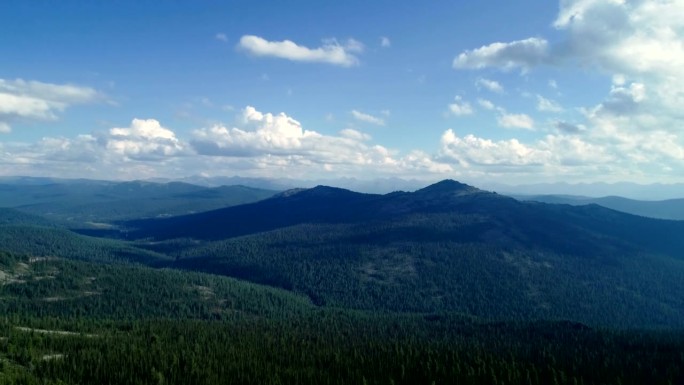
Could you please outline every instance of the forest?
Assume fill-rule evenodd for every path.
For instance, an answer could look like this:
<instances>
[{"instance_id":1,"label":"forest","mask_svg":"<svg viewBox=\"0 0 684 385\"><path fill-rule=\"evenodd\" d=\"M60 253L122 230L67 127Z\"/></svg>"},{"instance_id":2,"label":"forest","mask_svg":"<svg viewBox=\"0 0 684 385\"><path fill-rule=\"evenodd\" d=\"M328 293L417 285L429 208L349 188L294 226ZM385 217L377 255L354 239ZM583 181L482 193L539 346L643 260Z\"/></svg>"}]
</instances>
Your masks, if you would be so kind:
<instances>
[{"instance_id":1,"label":"forest","mask_svg":"<svg viewBox=\"0 0 684 385\"><path fill-rule=\"evenodd\" d=\"M0 294L3 317L0 321L0 382L22 384L157 384L162 383L185 384L340 384L357 383L380 384L450 383L469 384L607 384L678 384L684 379L684 333L672 330L607 330L569 321L493 322L457 313L374 312L315 306L304 296L220 276L118 264L103 264L54 258L40 259L2 253L0 262L4 276Z\"/></svg>"},{"instance_id":2,"label":"forest","mask_svg":"<svg viewBox=\"0 0 684 385\"><path fill-rule=\"evenodd\" d=\"M520 202L450 181L414 193L395 193L382 196L325 188L292 191L238 206L166 218L122 220L108 212L91 220L111 226L97 237L80 222L69 228L67 219L44 217L18 206L0 209L0 384L646 384L684 384L684 265L681 242L672 238L683 223L646 219L594 206L577 207ZM59 195L59 207L67 207L64 195Z\"/></svg>"}]
</instances>

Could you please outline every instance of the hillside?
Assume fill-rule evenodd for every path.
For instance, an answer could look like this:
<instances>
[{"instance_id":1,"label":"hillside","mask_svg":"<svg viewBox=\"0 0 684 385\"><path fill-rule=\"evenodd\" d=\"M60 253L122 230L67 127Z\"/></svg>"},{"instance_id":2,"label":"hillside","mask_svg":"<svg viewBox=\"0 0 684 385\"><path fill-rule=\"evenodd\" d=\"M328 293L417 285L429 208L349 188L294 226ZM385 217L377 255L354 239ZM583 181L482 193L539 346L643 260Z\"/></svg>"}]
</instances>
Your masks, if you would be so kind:
<instances>
[{"instance_id":1,"label":"hillside","mask_svg":"<svg viewBox=\"0 0 684 385\"><path fill-rule=\"evenodd\" d=\"M116 264L98 264L54 258L38 258L0 253L0 383L39 384L226 384L414 384L418 383L499 384L522 384L541 385L559 383L607 384L681 383L684 358L675 352L681 351L684 341L680 332L611 332L571 322L491 323L455 314L401 314L312 307L305 297L279 290L212 275Z\"/></svg>"},{"instance_id":2,"label":"hillside","mask_svg":"<svg viewBox=\"0 0 684 385\"><path fill-rule=\"evenodd\" d=\"M558 195L538 195L534 196L516 196L517 199L528 201L535 201L547 203L557 204L580 205L595 204L615 210L635 215L653 218L675 220L684 220L684 199L673 199L657 201L648 201L629 199L621 197L613 196L594 198L578 196Z\"/></svg>"},{"instance_id":3,"label":"hillside","mask_svg":"<svg viewBox=\"0 0 684 385\"><path fill-rule=\"evenodd\" d=\"M684 381L682 348L684 344L684 261L680 236L684 222L656 220L630 215L595 205L577 206L522 202L450 180L409 193L365 194L325 186L287 191L261 201L183 216L123 222L108 230L115 240L80 235L42 218L10 209L0 210L0 382L42 384L160 384L387 384L446 383L536 384L675 384ZM196 194L221 194L210 190L187 192L190 202Z\"/></svg>"},{"instance_id":4,"label":"hillside","mask_svg":"<svg viewBox=\"0 0 684 385\"><path fill-rule=\"evenodd\" d=\"M169 254L174 260L168 266L227 275L305 293L318 305L411 312L454 311L494 320L566 319L611 327L684 326L684 283L683 234L684 222L665 221L632 216L595 205L578 207L522 202L453 181L444 181L412 193L398 192L385 195L360 194L345 190L320 186L312 189L290 191L260 202L175 218L129 222L129 237L154 241L141 241L138 246Z\"/></svg>"},{"instance_id":5,"label":"hillside","mask_svg":"<svg viewBox=\"0 0 684 385\"><path fill-rule=\"evenodd\" d=\"M608 248L642 249L679 257L684 249L684 238L677 236L684 231L684 222L666 221L638 217L603 208L596 205L580 207L523 202L453 181L443 181L411 193L399 192L382 195L356 193L348 190L321 186L309 189L292 190L259 202L195 214L163 219L136 220L124 223L128 230L128 235L133 238L153 238L159 240L183 237L204 240L219 240L267 231L305 223L347 224L383 221L400 221L407 216L419 214L429 215L436 214L477 217L479 225L468 233L460 232L454 235L465 241L547 248L552 251L576 253L591 253ZM432 230L441 231L436 225Z\"/></svg>"},{"instance_id":6,"label":"hillside","mask_svg":"<svg viewBox=\"0 0 684 385\"><path fill-rule=\"evenodd\" d=\"M142 249L122 241L108 239L96 238L78 234L63 228L25 224L7 225L1 224L0 229L0 251L4 251L23 255L23 254L40 257L57 257L87 261L110 262L116 261L123 262L153 264L169 259L166 255Z\"/></svg>"}]
</instances>

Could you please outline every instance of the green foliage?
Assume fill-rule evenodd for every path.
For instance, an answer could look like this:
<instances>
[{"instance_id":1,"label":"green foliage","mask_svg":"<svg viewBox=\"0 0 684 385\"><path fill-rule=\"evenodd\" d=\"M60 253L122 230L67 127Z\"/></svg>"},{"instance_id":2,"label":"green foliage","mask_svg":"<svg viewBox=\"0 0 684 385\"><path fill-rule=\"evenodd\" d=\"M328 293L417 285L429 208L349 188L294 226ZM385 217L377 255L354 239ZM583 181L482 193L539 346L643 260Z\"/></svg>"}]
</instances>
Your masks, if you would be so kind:
<instances>
[{"instance_id":1,"label":"green foliage","mask_svg":"<svg viewBox=\"0 0 684 385\"><path fill-rule=\"evenodd\" d=\"M597 256L557 253L539 248L467 241L473 232L480 232L487 222L479 215L431 214L405 217L400 221L331 225L301 225L250 236L209 243L186 242L170 253L177 258L170 266L225 275L304 293L319 305L371 310L414 312L452 311L494 320L566 319L598 326L625 328L642 327L684 327L684 263L678 259L636 252L607 252ZM494 232L487 236L501 240L504 235ZM148 247L168 249L162 242Z\"/></svg>"},{"instance_id":2,"label":"green foliage","mask_svg":"<svg viewBox=\"0 0 684 385\"><path fill-rule=\"evenodd\" d=\"M144 267L21 256L0 252L0 269L5 277L0 288L0 384L389 384L484 384L607 384L676 384L684 380L684 334L680 331L644 332L634 331L613 332L568 322L486 322L452 313L413 314L371 312L312 306L306 299L287 292L218 276Z\"/></svg>"},{"instance_id":3,"label":"green foliage","mask_svg":"<svg viewBox=\"0 0 684 385\"><path fill-rule=\"evenodd\" d=\"M18 329L10 323L3 323L3 333L8 336L0 350L7 364L2 379L24 379L30 383L129 384L389 384L439 383L444 384L608 384L657 384L682 383L684 358L680 353L684 347L684 336L679 333L616 333L590 330L580 325L561 323L526 324L481 324L450 317L429 320L413 316L384 316L335 311L320 311L292 319L240 319L227 322L155 320L116 324L87 335L50 333L46 330Z\"/></svg>"},{"instance_id":4,"label":"green foliage","mask_svg":"<svg viewBox=\"0 0 684 385\"><path fill-rule=\"evenodd\" d=\"M0 225L0 247L4 250L19 254L27 254L37 256L56 256L65 258L106 262L117 261L128 261L152 264L157 261L168 259L165 255L137 248L121 241L83 236L62 228L32 226L26 225Z\"/></svg>"},{"instance_id":5,"label":"green foliage","mask_svg":"<svg viewBox=\"0 0 684 385\"><path fill-rule=\"evenodd\" d=\"M55 319L94 318L121 319L170 318L225 319L239 313L244 316L279 315L297 314L310 306L307 298L270 288L241 282L225 277L163 269L159 270L144 267L118 264L99 264L56 258L32 257L16 257L6 253L0 253L0 267L5 277L0 288L0 314L19 316L29 314Z\"/></svg>"},{"instance_id":6,"label":"green foliage","mask_svg":"<svg viewBox=\"0 0 684 385\"><path fill-rule=\"evenodd\" d=\"M144 231L119 236L151 235L133 242L81 236L12 210L0 214L0 279L0 384L628 384L684 384L684 259L682 255L681 223L646 220L595 207L574 208L521 203L448 180L413 193L396 193L383 196L357 194L324 187L284 194L263 202L165 221L139 221ZM106 187L119 197L122 188L145 197L148 185L139 182ZM168 187L186 189L185 196L221 194L184 185Z\"/></svg>"}]
</instances>

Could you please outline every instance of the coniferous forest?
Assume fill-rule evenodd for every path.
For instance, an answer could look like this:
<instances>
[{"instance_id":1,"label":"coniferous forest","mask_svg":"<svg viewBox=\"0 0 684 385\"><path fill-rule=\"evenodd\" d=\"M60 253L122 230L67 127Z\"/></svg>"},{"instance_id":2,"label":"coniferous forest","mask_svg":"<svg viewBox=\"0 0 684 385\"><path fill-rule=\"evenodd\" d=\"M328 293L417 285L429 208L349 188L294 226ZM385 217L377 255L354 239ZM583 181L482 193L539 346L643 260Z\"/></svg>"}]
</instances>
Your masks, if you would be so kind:
<instances>
[{"instance_id":1,"label":"coniferous forest","mask_svg":"<svg viewBox=\"0 0 684 385\"><path fill-rule=\"evenodd\" d=\"M0 211L0 384L684 384L684 262L679 234L682 222L645 219L594 206L575 207L522 202L449 181L412 193L397 193L381 196L324 188L288 192L265 199L196 214L119 220L105 215L66 226L64 217L53 219L16 206ZM107 223L105 233L88 222ZM61 195L59 207L69 207L67 198ZM111 199L109 210L116 210L116 199Z\"/></svg>"}]
</instances>

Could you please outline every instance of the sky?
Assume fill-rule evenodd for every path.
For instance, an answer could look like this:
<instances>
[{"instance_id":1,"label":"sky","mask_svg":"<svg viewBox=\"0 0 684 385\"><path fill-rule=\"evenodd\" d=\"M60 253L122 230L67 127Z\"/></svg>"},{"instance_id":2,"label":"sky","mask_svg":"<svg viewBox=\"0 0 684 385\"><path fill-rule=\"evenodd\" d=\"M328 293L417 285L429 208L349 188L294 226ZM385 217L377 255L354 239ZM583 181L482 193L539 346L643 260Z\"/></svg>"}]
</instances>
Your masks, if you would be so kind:
<instances>
[{"instance_id":1,"label":"sky","mask_svg":"<svg viewBox=\"0 0 684 385\"><path fill-rule=\"evenodd\" d=\"M180 178L195 175L308 179L355 178L455 179L471 183L586 183L597 182L684 183L684 0L438 1L149 1L32 1L8 0L0 2L0 174L73 178L114 179Z\"/></svg>"}]
</instances>

